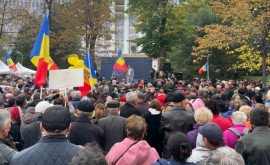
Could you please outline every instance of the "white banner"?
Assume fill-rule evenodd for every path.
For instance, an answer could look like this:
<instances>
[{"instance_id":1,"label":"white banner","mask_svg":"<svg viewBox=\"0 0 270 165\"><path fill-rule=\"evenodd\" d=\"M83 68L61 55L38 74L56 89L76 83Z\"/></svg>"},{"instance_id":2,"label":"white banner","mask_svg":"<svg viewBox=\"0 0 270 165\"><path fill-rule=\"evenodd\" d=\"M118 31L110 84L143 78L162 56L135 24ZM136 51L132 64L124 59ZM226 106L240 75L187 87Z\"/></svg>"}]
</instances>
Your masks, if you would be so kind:
<instances>
[{"instance_id":1,"label":"white banner","mask_svg":"<svg viewBox=\"0 0 270 165\"><path fill-rule=\"evenodd\" d=\"M54 70L50 70L49 73L49 88L56 89L63 88L67 88L80 87L84 85L84 73L83 68L79 68L77 69L70 69Z\"/></svg>"}]
</instances>

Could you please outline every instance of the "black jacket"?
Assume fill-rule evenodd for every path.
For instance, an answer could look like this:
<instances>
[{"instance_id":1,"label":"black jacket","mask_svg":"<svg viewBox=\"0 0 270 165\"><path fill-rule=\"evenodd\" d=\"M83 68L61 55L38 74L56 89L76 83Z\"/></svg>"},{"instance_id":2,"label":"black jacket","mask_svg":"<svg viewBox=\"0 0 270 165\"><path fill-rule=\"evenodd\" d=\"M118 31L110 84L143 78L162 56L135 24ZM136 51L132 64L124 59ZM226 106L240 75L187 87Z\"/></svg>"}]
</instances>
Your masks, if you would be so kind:
<instances>
[{"instance_id":1,"label":"black jacket","mask_svg":"<svg viewBox=\"0 0 270 165\"><path fill-rule=\"evenodd\" d=\"M141 115L139 111L134 107L130 104L128 103L127 103L121 108L120 112L120 116L127 118L132 115L135 114L140 116Z\"/></svg>"},{"instance_id":2,"label":"black jacket","mask_svg":"<svg viewBox=\"0 0 270 165\"><path fill-rule=\"evenodd\" d=\"M135 107L140 113L142 115L146 114L148 111L148 107L145 103L141 102L139 102L135 105L137 106Z\"/></svg>"},{"instance_id":3,"label":"black jacket","mask_svg":"<svg viewBox=\"0 0 270 165\"><path fill-rule=\"evenodd\" d=\"M166 159L170 158L167 147L167 141L170 134L171 133L175 131L179 131L185 133L185 134L193 129L193 125L195 124L194 114L185 110L184 107L175 107L170 111L166 112L162 114L160 126L160 133L163 138L163 147L164 147L163 151L163 155Z\"/></svg>"},{"instance_id":4,"label":"black jacket","mask_svg":"<svg viewBox=\"0 0 270 165\"><path fill-rule=\"evenodd\" d=\"M268 127L266 126L257 126L259 127L255 127L251 133L240 138L236 143L235 150L243 156L246 165L269 165L270 163L270 140L269 142L270 136L270 131Z\"/></svg>"},{"instance_id":5,"label":"black jacket","mask_svg":"<svg viewBox=\"0 0 270 165\"><path fill-rule=\"evenodd\" d=\"M13 165L67 165L74 156L81 148L81 147L72 144L68 142L66 137L63 135L50 135L48 136L44 136L37 144L18 153L14 155L10 164Z\"/></svg>"},{"instance_id":6,"label":"black jacket","mask_svg":"<svg viewBox=\"0 0 270 165\"><path fill-rule=\"evenodd\" d=\"M22 132L22 137L24 141L23 149L25 149L34 145L35 144L41 139L42 135L40 128L40 124L42 117L43 116L38 116L38 117L37 121L25 126L25 128L24 126L21 132Z\"/></svg>"},{"instance_id":7,"label":"black jacket","mask_svg":"<svg viewBox=\"0 0 270 165\"><path fill-rule=\"evenodd\" d=\"M72 143L78 145L82 145L82 146L90 142L95 142L101 146L103 148L104 131L98 126L92 123L91 119L82 117L78 117L72 124L70 131L68 135L68 140Z\"/></svg>"},{"instance_id":8,"label":"black jacket","mask_svg":"<svg viewBox=\"0 0 270 165\"><path fill-rule=\"evenodd\" d=\"M148 111L143 117L145 118L147 125L147 133L145 137L145 139L148 143L150 146L155 148L161 157L162 149L162 139L159 133L159 129L161 117L161 114L152 114Z\"/></svg>"}]
</instances>

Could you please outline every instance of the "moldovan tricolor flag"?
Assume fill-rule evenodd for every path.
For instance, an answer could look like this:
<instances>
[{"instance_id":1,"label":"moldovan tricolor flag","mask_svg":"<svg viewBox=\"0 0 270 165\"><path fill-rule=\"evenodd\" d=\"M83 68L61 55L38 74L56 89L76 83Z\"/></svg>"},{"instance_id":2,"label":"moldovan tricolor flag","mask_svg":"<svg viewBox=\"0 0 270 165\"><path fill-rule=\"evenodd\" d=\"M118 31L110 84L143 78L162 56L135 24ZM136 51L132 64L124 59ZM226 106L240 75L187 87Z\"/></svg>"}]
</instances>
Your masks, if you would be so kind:
<instances>
[{"instance_id":1,"label":"moldovan tricolor flag","mask_svg":"<svg viewBox=\"0 0 270 165\"><path fill-rule=\"evenodd\" d=\"M46 13L42 24L38 35L32 51L30 57L31 62L37 67L38 67L39 61L40 58L44 58L44 56L40 57L42 53L47 52L48 54L48 70L58 70L58 68L54 61L52 59L49 54L49 26L48 13Z\"/></svg>"},{"instance_id":2,"label":"moldovan tricolor flag","mask_svg":"<svg viewBox=\"0 0 270 165\"><path fill-rule=\"evenodd\" d=\"M118 82L123 81L121 80L126 78L126 76L127 70L125 61L124 60L121 49L119 49L118 55L115 63L113 67L114 71L113 69L112 77L116 78Z\"/></svg>"},{"instance_id":3,"label":"moldovan tricolor flag","mask_svg":"<svg viewBox=\"0 0 270 165\"><path fill-rule=\"evenodd\" d=\"M203 71L208 71L208 63L205 63L205 66L204 64L200 70L199 69L199 74L202 74Z\"/></svg>"},{"instance_id":4,"label":"moldovan tricolor flag","mask_svg":"<svg viewBox=\"0 0 270 165\"><path fill-rule=\"evenodd\" d=\"M82 96L87 96L87 95L91 89L92 85L93 87L97 80L96 72L95 74L94 66L92 62L91 56L89 51L88 49L87 54L84 60L84 86L82 87L78 87L79 91L81 91Z\"/></svg>"},{"instance_id":5,"label":"moldovan tricolor flag","mask_svg":"<svg viewBox=\"0 0 270 165\"><path fill-rule=\"evenodd\" d=\"M119 50L118 55L116 62L113 67L113 69L116 69L121 70L125 72L127 72L127 70L125 62L123 58L122 52L120 48Z\"/></svg>"},{"instance_id":6,"label":"moldovan tricolor flag","mask_svg":"<svg viewBox=\"0 0 270 165\"><path fill-rule=\"evenodd\" d=\"M17 71L17 68L13 61L10 57L7 51L6 54L6 64L9 68L14 70L14 72Z\"/></svg>"},{"instance_id":7,"label":"moldovan tricolor flag","mask_svg":"<svg viewBox=\"0 0 270 165\"><path fill-rule=\"evenodd\" d=\"M52 61L51 64L50 64L49 47L49 26L48 13L46 13L38 35L32 51L31 54L30 59L32 63L36 66L37 66L37 71L34 84L39 86L39 87L43 86L47 76L47 71L51 66L50 65L54 65ZM56 65L56 69L58 69L57 67Z\"/></svg>"}]
</instances>

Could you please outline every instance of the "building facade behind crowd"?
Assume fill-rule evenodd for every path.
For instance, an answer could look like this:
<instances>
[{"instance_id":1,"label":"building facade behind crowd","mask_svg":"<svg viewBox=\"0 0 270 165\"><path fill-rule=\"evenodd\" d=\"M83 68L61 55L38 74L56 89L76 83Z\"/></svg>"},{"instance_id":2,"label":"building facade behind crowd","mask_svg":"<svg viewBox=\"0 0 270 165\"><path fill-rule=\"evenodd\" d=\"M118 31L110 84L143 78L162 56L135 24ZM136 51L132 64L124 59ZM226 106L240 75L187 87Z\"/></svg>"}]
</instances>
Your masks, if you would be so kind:
<instances>
[{"instance_id":1,"label":"building facade behind crowd","mask_svg":"<svg viewBox=\"0 0 270 165\"><path fill-rule=\"evenodd\" d=\"M263 165L270 164L270 133L269 129L270 95L270 88L261 88L261 82L251 81L230 80L224 81L218 80L208 81L189 78L185 80L168 79L161 75L154 75L150 81L140 80L136 83L124 80L120 82L114 80L108 81L101 79L93 86L87 96L82 96L81 92L76 89L69 89L65 96L61 91L48 89L46 83L41 93L40 89L33 85L32 78L21 79L7 78L2 80L0 92L0 164L97 164L124 164L133 165L154 164L158 165L169 164L205 165L224 164L238 164Z\"/></svg>"}]
</instances>

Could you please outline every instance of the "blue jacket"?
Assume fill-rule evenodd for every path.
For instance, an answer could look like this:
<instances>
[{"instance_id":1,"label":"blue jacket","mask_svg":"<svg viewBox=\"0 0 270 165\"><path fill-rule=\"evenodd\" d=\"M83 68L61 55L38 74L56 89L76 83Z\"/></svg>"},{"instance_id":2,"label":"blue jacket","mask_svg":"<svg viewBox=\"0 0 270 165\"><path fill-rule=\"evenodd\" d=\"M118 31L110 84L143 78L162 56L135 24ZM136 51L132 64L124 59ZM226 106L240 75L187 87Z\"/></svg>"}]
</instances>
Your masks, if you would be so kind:
<instances>
[{"instance_id":1,"label":"blue jacket","mask_svg":"<svg viewBox=\"0 0 270 165\"><path fill-rule=\"evenodd\" d=\"M14 156L11 161L10 165L64 165L68 164L75 154L79 151L80 147L75 145L68 142L66 137L63 135L51 135L47 136L44 136L38 143L33 146L22 151L14 155Z\"/></svg>"},{"instance_id":2,"label":"blue jacket","mask_svg":"<svg viewBox=\"0 0 270 165\"><path fill-rule=\"evenodd\" d=\"M234 111L235 113L235 110L233 109L229 110L227 111L229 112L224 113L223 116L225 118L229 118L230 114L231 116Z\"/></svg>"},{"instance_id":3,"label":"blue jacket","mask_svg":"<svg viewBox=\"0 0 270 165\"><path fill-rule=\"evenodd\" d=\"M185 163L181 163L170 159L165 159L162 158L158 159L156 163L152 163L152 165L196 165L198 164L187 162Z\"/></svg>"}]
</instances>

